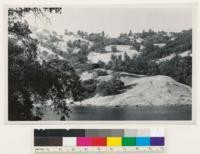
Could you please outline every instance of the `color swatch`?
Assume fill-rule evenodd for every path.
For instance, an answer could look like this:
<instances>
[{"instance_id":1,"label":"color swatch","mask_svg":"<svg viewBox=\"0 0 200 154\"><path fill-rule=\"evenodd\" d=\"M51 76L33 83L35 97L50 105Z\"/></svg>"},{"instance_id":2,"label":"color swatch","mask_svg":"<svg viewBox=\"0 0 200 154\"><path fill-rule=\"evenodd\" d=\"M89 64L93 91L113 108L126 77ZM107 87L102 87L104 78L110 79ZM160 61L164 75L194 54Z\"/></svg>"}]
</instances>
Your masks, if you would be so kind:
<instances>
[{"instance_id":1,"label":"color swatch","mask_svg":"<svg viewBox=\"0 0 200 154\"><path fill-rule=\"evenodd\" d=\"M89 147L93 146L104 147L132 147L136 146L138 147L153 146L165 146L165 142L164 131L163 129L128 129L126 130L118 129L73 129L69 130L63 129L47 129L43 130L35 130L34 133L34 145L37 146L51 146L72 147Z\"/></svg>"},{"instance_id":2,"label":"color swatch","mask_svg":"<svg viewBox=\"0 0 200 154\"><path fill-rule=\"evenodd\" d=\"M122 137L107 137L107 146L122 146Z\"/></svg>"}]
</instances>

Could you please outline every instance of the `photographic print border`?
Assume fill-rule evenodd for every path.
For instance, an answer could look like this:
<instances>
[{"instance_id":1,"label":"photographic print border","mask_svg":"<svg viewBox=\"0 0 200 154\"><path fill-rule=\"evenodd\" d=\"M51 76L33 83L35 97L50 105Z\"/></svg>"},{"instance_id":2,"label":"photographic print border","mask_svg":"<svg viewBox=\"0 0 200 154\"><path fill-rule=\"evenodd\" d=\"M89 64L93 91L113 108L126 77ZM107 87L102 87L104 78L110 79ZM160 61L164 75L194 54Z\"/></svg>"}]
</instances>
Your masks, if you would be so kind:
<instances>
[{"instance_id":1,"label":"photographic print border","mask_svg":"<svg viewBox=\"0 0 200 154\"><path fill-rule=\"evenodd\" d=\"M72 4L66 5L68 4L60 5L8 5L4 6L4 42L4 48L6 52L4 54L4 65L5 63L4 72L4 85L5 89L4 93L5 117L5 123L8 124L33 124L37 125L42 124L48 124L46 125L53 124L59 125L62 124L128 124L180 124L195 124L196 122L197 102L196 98L197 92L196 94L197 89L196 84L196 56L197 56L196 52L197 34L196 36L197 27L196 29L197 23L196 24L197 18L197 14L196 3L178 3L174 2L176 3L166 3L169 5L181 5L192 5L193 12L192 21L192 120L186 120L188 121L180 120L179 121L173 120L160 120L162 121L156 120L122 120L124 121L118 120L114 121L108 120L104 121L100 120L94 121L90 121L86 120L82 121L78 120L62 121L9 121L8 118L8 42L7 19L7 9L10 7L40 7L47 6L52 7L50 6L67 7L117 7L122 8L120 7L126 8L127 7L132 8L140 6L145 7L153 6L155 4L149 3L144 3L140 4L136 3L130 4L131 5L125 4L121 5L117 4L83 4L85 5L79 4ZM159 5L163 5L163 3L155 3L157 8Z\"/></svg>"}]
</instances>

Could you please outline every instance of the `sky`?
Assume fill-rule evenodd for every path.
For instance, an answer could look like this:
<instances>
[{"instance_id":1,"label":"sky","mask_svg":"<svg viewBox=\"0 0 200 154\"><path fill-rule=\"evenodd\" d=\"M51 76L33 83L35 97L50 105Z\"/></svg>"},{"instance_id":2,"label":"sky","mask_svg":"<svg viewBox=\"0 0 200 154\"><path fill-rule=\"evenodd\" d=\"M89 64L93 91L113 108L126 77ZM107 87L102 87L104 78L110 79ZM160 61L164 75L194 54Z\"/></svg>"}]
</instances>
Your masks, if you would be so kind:
<instances>
[{"instance_id":1,"label":"sky","mask_svg":"<svg viewBox=\"0 0 200 154\"><path fill-rule=\"evenodd\" d=\"M88 32L101 32L103 31L110 36L116 36L123 32L128 32L130 29L134 32L140 32L143 30L147 30L152 29L156 31L163 30L169 32L178 32L187 29L192 28L192 5L175 5L171 6L166 4L163 6L137 6L129 7L125 6L119 7L112 7L108 6L102 7L93 6L85 7L87 6L82 7L78 6L64 7L62 9L62 14L47 14L51 21L51 24L42 18L36 18L30 14L26 16L26 18L31 26L37 27L40 29L44 29L53 30L59 33L59 34L63 34L65 29L74 32L81 30Z\"/></svg>"}]
</instances>

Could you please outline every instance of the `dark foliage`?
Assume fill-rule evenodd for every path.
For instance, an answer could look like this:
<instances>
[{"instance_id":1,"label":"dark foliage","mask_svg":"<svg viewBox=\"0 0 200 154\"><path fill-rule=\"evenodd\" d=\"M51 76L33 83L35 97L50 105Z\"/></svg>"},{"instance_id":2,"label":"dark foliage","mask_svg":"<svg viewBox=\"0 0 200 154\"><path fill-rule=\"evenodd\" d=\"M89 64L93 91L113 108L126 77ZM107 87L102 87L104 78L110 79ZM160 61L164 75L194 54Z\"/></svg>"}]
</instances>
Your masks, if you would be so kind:
<instances>
[{"instance_id":1,"label":"dark foliage","mask_svg":"<svg viewBox=\"0 0 200 154\"><path fill-rule=\"evenodd\" d=\"M105 71L103 70L102 70L95 70L95 72L97 75L98 76L105 76L109 74Z\"/></svg>"},{"instance_id":2,"label":"dark foliage","mask_svg":"<svg viewBox=\"0 0 200 154\"><path fill-rule=\"evenodd\" d=\"M118 51L116 46L111 46L111 51L113 52L117 52Z\"/></svg>"},{"instance_id":3,"label":"dark foliage","mask_svg":"<svg viewBox=\"0 0 200 154\"><path fill-rule=\"evenodd\" d=\"M44 102L50 99L53 101L53 106L55 111L69 117L69 109L65 102L66 99L71 98L75 100L80 100L79 93L80 83L79 78L76 74L73 68L66 61L54 60L47 62L44 61L43 64L38 63L36 59L37 55L37 40L32 39L29 35L31 32L28 25L26 21L22 19L23 15L31 11L38 16L41 12L42 14L41 9L38 10L33 8L27 9L18 8L16 9L9 9L9 23L8 34L9 32L8 45L9 69L8 71L9 75L9 102L8 106L9 112L9 120L39 120L42 118L42 114L33 115L34 104L44 105ZM60 9L54 8L55 9L49 8L50 9L44 8L45 12L47 10L51 12L54 11L56 12ZM37 113L41 113L39 108L37 106ZM55 36L52 41L56 40Z\"/></svg>"},{"instance_id":4,"label":"dark foliage","mask_svg":"<svg viewBox=\"0 0 200 154\"><path fill-rule=\"evenodd\" d=\"M95 94L96 85L97 87L97 81L93 79L88 79L90 80L82 81L81 84L81 98L84 99L90 98L94 96L95 96L96 92Z\"/></svg>"},{"instance_id":5,"label":"dark foliage","mask_svg":"<svg viewBox=\"0 0 200 154\"><path fill-rule=\"evenodd\" d=\"M103 96L112 95L119 94L120 92L120 90L122 90L124 86L124 84L120 79L116 79L114 78L112 79L107 81L103 81L98 84L95 92L100 95Z\"/></svg>"},{"instance_id":6,"label":"dark foliage","mask_svg":"<svg viewBox=\"0 0 200 154\"><path fill-rule=\"evenodd\" d=\"M192 57L188 57L182 58L180 56L176 56L176 57L169 61L162 63L161 64L159 67L160 74L170 76L174 78L176 80L182 83L186 84L190 86L192 86Z\"/></svg>"},{"instance_id":7,"label":"dark foliage","mask_svg":"<svg viewBox=\"0 0 200 154\"><path fill-rule=\"evenodd\" d=\"M149 32L144 32L138 35L145 39L142 43L145 47L141 52L140 56L129 57L126 52L124 55L124 60L122 60L122 57L113 55L111 56L111 60L106 66L107 69L111 69L115 71L124 71L132 73L150 75L165 75L169 76L173 78L177 81L190 86L192 85L192 57L188 56L184 57L179 56L178 54L184 52L188 50L192 50L192 30L183 31L179 33L173 33L171 37L176 39L174 40L169 39L165 32L154 32L150 30ZM176 54L176 56L170 60L157 63L156 61L161 58L171 55L169 54ZM163 47L159 47L154 45L154 43L163 42L167 44Z\"/></svg>"}]
</instances>

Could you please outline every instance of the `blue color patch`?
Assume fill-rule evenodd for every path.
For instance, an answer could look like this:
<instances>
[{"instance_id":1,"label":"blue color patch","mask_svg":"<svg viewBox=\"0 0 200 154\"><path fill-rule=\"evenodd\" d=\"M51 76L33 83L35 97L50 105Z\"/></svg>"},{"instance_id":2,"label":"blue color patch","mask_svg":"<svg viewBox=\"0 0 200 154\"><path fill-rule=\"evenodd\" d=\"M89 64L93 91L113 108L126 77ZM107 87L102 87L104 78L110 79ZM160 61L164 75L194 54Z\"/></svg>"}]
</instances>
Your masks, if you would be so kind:
<instances>
[{"instance_id":1,"label":"blue color patch","mask_svg":"<svg viewBox=\"0 0 200 154\"><path fill-rule=\"evenodd\" d=\"M150 137L136 137L136 146L150 146Z\"/></svg>"}]
</instances>

